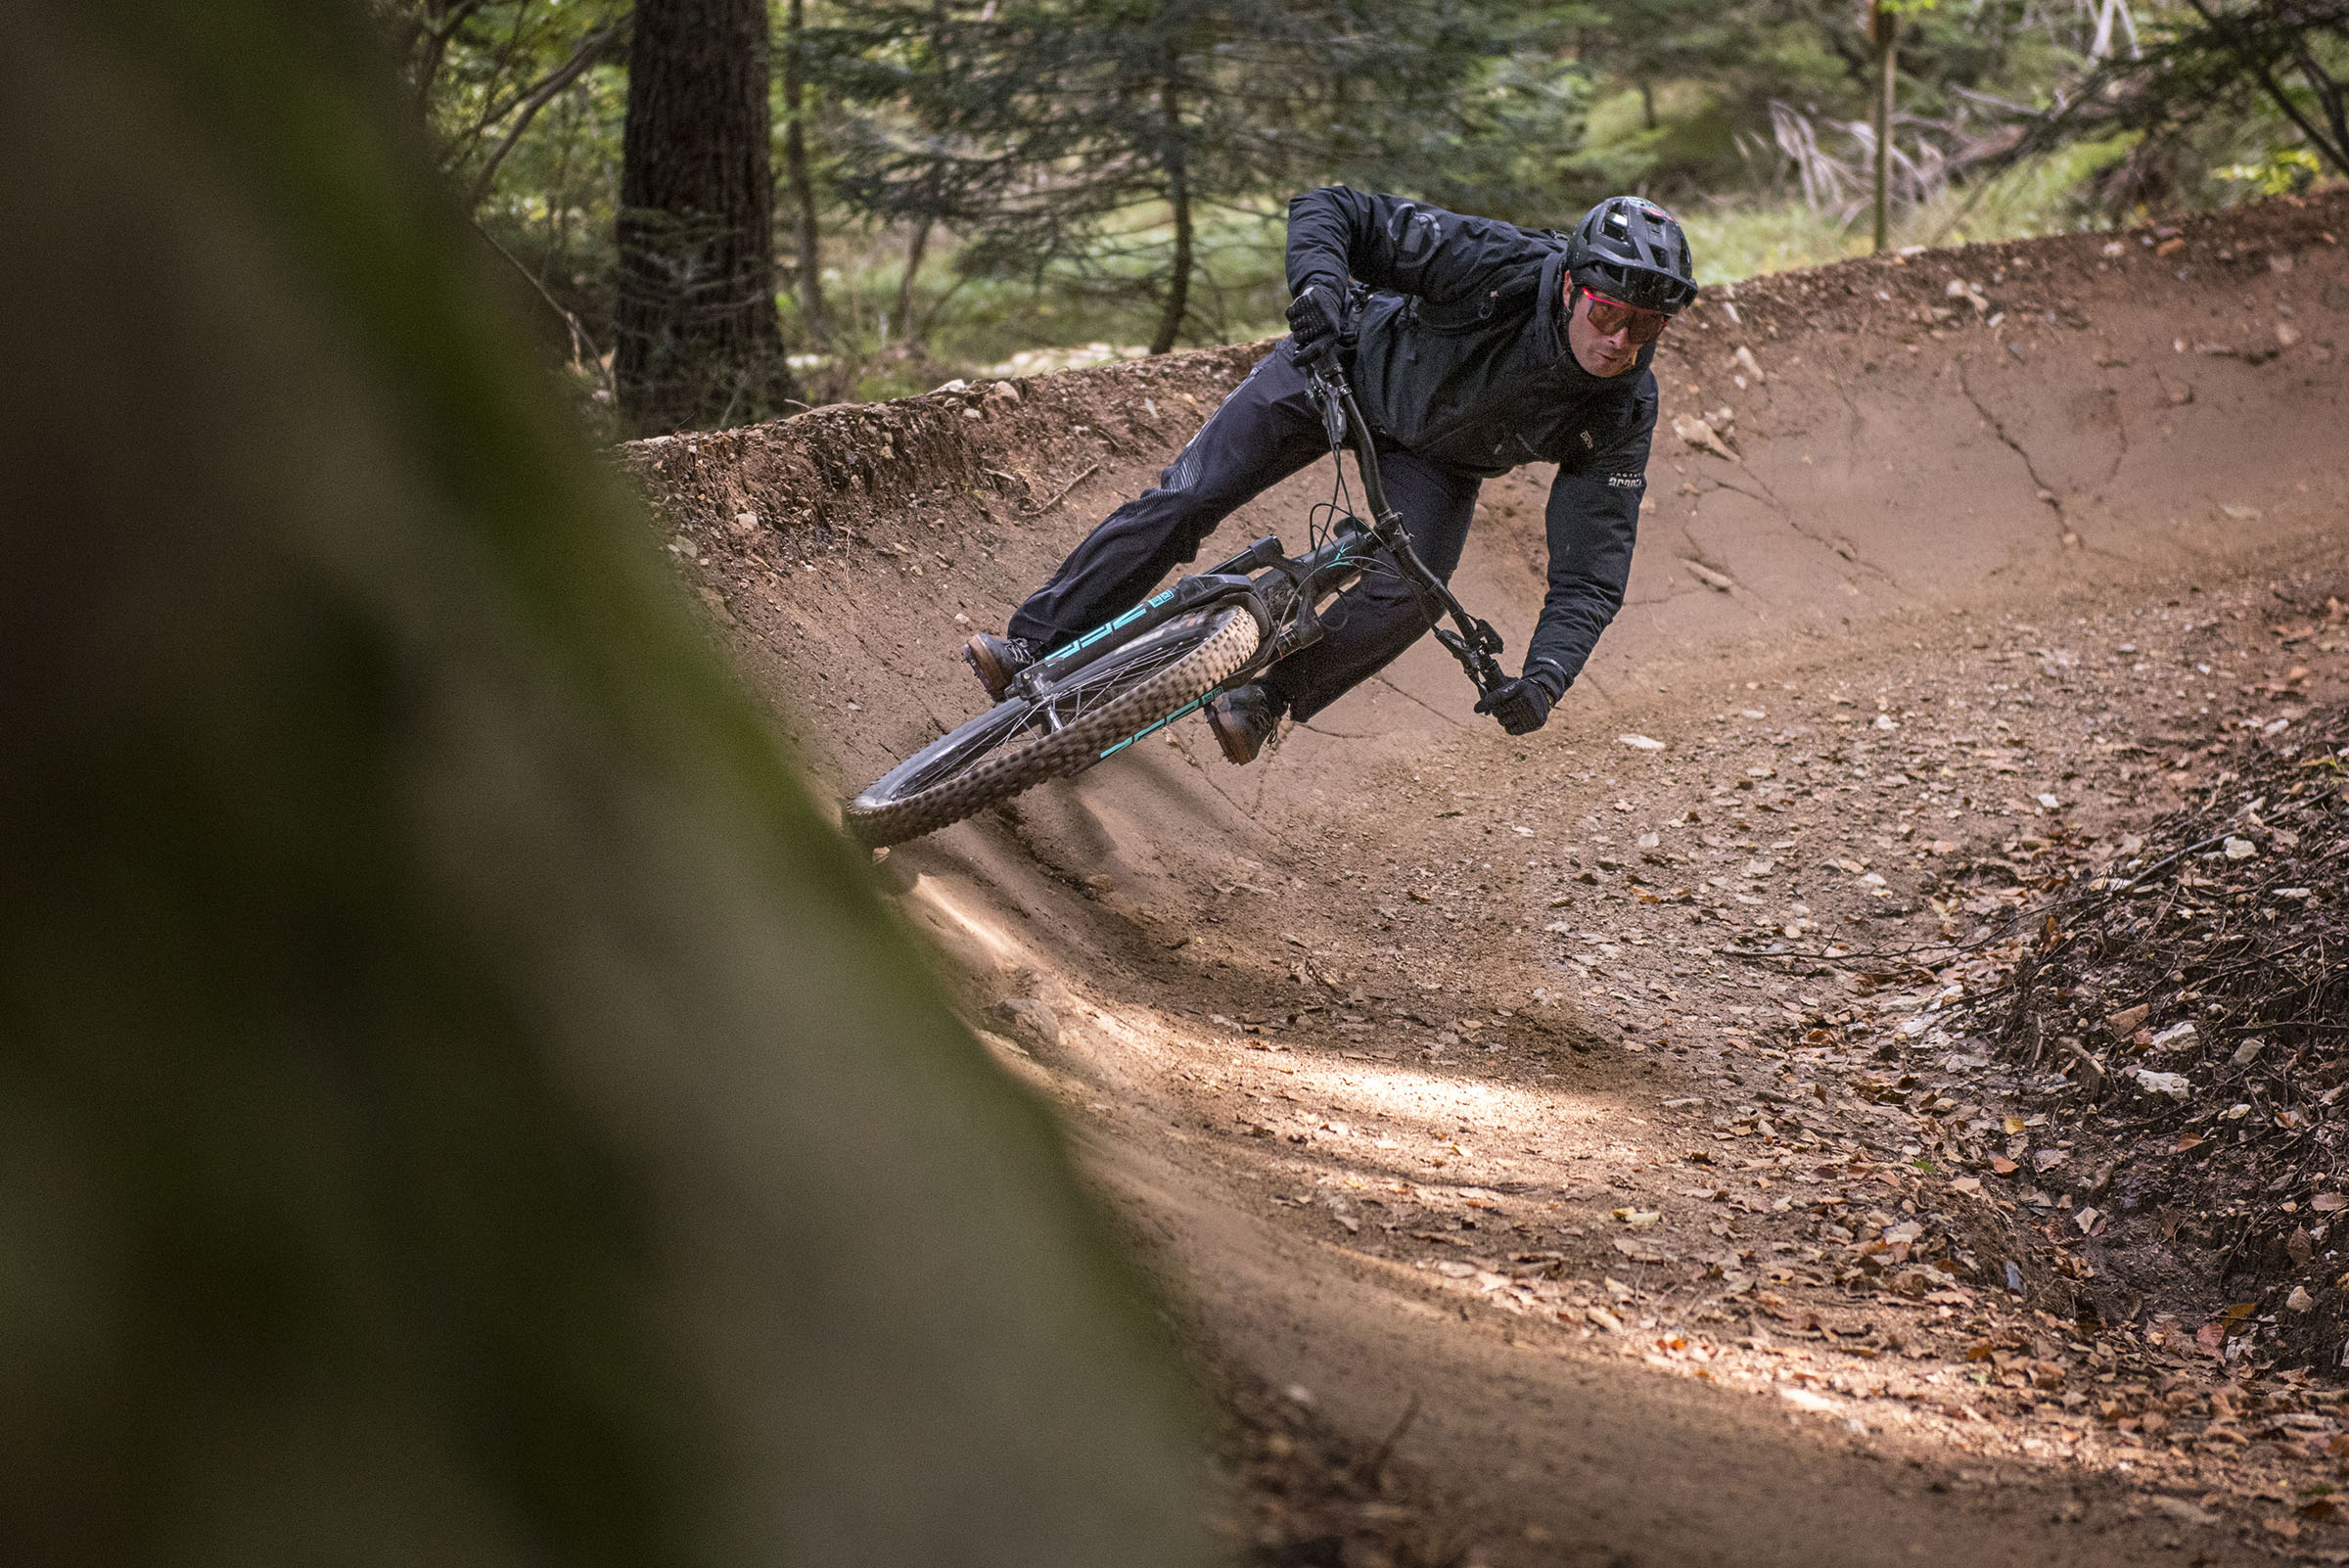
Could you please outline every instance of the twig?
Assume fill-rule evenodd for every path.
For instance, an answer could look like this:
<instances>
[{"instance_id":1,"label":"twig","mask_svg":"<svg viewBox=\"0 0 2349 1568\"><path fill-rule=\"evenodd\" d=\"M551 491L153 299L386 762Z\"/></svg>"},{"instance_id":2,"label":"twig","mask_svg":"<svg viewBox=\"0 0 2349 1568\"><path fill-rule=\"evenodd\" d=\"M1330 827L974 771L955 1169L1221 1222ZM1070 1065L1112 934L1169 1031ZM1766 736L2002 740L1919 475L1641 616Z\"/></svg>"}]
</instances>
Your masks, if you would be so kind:
<instances>
[{"instance_id":1,"label":"twig","mask_svg":"<svg viewBox=\"0 0 2349 1568\"><path fill-rule=\"evenodd\" d=\"M2109 1076L2105 1068L2080 1044L2065 1039L2059 1041L2063 1049L2091 1075L2093 1081L2085 1086L2092 1098L2100 1098L2109 1081Z\"/></svg>"},{"instance_id":2,"label":"twig","mask_svg":"<svg viewBox=\"0 0 2349 1568\"><path fill-rule=\"evenodd\" d=\"M610 370L605 364L593 340L572 311L563 306L545 287L541 281L477 220L474 225L478 234L530 284L547 305L561 317L572 336L575 364L579 362L583 345L587 363L594 365L608 397L618 406L617 389Z\"/></svg>"},{"instance_id":3,"label":"twig","mask_svg":"<svg viewBox=\"0 0 2349 1568\"><path fill-rule=\"evenodd\" d=\"M1417 1391L1413 1391L1400 1419L1377 1450L1366 1469L1366 1480L1373 1489L1381 1489L1386 1468L1395 1450L1414 1419L1420 1407L1421 1400Z\"/></svg>"},{"instance_id":4,"label":"twig","mask_svg":"<svg viewBox=\"0 0 2349 1568\"><path fill-rule=\"evenodd\" d=\"M545 105L581 75L632 21L631 10L622 12L614 21L582 41L568 60L540 81L512 111L516 118L476 174L468 190L468 208L478 208L488 196L499 167Z\"/></svg>"},{"instance_id":5,"label":"twig","mask_svg":"<svg viewBox=\"0 0 2349 1568\"><path fill-rule=\"evenodd\" d=\"M1068 496L1076 487L1099 469L1101 463L1095 462L1073 479L1048 500L1034 509L1021 509L1021 515L1035 517L1050 510Z\"/></svg>"}]
</instances>

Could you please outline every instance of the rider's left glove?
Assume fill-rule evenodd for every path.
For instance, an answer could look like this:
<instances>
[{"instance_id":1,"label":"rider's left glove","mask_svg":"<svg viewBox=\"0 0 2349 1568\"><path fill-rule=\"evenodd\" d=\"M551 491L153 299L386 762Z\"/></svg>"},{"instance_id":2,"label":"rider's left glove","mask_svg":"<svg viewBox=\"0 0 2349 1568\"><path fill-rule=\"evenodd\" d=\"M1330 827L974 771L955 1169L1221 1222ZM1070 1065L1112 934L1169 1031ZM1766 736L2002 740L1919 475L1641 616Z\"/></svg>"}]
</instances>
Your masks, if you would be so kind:
<instances>
[{"instance_id":1,"label":"rider's left glove","mask_svg":"<svg viewBox=\"0 0 2349 1568\"><path fill-rule=\"evenodd\" d=\"M1557 698L1562 694L1565 685L1556 667L1545 660L1530 664L1524 675L1494 687L1475 706L1476 713L1492 715L1509 735L1522 736L1543 728Z\"/></svg>"}]
</instances>

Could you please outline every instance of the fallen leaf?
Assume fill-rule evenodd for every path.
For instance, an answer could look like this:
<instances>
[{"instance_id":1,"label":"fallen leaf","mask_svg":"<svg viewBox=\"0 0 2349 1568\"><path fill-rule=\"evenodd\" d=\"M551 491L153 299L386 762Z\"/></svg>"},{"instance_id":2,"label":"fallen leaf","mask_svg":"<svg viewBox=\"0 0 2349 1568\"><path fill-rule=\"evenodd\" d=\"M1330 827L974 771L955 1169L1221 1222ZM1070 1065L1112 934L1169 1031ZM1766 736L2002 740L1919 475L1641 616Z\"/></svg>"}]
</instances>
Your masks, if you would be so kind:
<instances>
[{"instance_id":1,"label":"fallen leaf","mask_svg":"<svg viewBox=\"0 0 2349 1568\"><path fill-rule=\"evenodd\" d=\"M2019 1169L2016 1162L2003 1156L1993 1156L1989 1162L1995 1174L2004 1176L2012 1174Z\"/></svg>"}]
</instances>

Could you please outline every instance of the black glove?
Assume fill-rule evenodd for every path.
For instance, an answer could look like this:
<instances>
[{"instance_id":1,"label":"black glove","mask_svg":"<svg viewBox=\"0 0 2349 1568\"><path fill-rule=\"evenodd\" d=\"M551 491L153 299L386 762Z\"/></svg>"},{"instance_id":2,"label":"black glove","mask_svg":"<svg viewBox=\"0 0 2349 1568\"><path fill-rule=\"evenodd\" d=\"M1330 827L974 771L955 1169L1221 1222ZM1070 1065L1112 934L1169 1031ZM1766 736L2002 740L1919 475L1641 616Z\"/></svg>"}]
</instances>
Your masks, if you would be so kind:
<instances>
[{"instance_id":1,"label":"black glove","mask_svg":"<svg viewBox=\"0 0 2349 1568\"><path fill-rule=\"evenodd\" d=\"M1543 728L1557 698L1562 694L1563 684L1554 666L1542 662L1530 666L1523 676L1505 681L1489 692L1475 705L1475 713L1493 715L1508 734L1519 737Z\"/></svg>"},{"instance_id":2,"label":"black glove","mask_svg":"<svg viewBox=\"0 0 2349 1568\"><path fill-rule=\"evenodd\" d=\"M1297 296L1285 314L1292 330L1293 355L1298 363L1311 366L1326 357L1342 341L1347 325L1347 301L1343 290L1321 281L1310 282Z\"/></svg>"}]
</instances>

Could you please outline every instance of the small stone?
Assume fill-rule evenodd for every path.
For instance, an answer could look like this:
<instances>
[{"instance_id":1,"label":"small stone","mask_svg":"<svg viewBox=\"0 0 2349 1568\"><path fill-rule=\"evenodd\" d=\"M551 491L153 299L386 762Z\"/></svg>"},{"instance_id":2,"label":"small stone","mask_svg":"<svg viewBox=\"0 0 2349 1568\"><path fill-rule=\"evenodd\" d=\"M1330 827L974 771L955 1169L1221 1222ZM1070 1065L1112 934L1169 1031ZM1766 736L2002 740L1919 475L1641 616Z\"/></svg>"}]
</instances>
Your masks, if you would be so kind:
<instances>
[{"instance_id":1,"label":"small stone","mask_svg":"<svg viewBox=\"0 0 2349 1568\"><path fill-rule=\"evenodd\" d=\"M991 1016L1008 1025L1013 1036L1024 1043L1048 1047L1058 1046L1062 1037L1061 1025L1054 1011L1042 1000L1033 997L1014 997L999 1001L990 1008Z\"/></svg>"},{"instance_id":2,"label":"small stone","mask_svg":"<svg viewBox=\"0 0 2349 1568\"><path fill-rule=\"evenodd\" d=\"M2285 1305L2288 1310L2296 1314L2305 1314L2314 1307L2314 1299L2304 1286L2295 1285L2286 1300Z\"/></svg>"}]
</instances>

